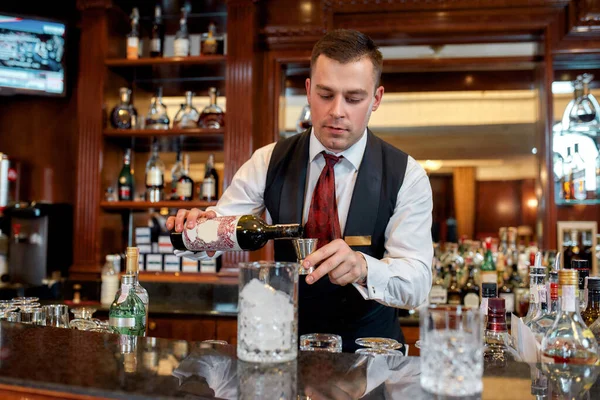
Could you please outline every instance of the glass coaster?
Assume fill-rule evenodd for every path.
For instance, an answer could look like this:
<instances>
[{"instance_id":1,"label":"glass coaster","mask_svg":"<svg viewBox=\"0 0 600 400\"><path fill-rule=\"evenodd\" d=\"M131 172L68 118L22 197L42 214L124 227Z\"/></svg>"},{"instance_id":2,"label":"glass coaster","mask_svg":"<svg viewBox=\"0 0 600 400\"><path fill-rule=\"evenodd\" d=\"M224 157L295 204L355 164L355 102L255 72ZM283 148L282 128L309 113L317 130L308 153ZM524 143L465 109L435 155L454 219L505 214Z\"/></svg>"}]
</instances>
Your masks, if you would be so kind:
<instances>
[{"instance_id":1,"label":"glass coaster","mask_svg":"<svg viewBox=\"0 0 600 400\"><path fill-rule=\"evenodd\" d=\"M368 337L366 338L360 338L356 339L355 343L361 346L371 348L385 349L389 349L393 350L401 348L403 345L394 339L373 337Z\"/></svg>"},{"instance_id":2,"label":"glass coaster","mask_svg":"<svg viewBox=\"0 0 600 400\"><path fill-rule=\"evenodd\" d=\"M341 336L332 334L313 333L300 336L300 351L319 351L336 353L340 353L342 350L342 341Z\"/></svg>"}]
</instances>

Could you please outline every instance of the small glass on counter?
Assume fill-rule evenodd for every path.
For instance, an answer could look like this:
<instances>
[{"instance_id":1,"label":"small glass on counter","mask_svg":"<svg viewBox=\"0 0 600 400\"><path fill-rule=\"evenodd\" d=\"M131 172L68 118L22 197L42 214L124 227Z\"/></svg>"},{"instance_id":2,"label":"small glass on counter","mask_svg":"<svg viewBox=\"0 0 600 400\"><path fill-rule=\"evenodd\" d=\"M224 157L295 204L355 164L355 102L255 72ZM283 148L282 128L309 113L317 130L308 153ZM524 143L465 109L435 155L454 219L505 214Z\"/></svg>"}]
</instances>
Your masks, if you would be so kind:
<instances>
[{"instance_id":1,"label":"small glass on counter","mask_svg":"<svg viewBox=\"0 0 600 400\"><path fill-rule=\"evenodd\" d=\"M342 353L342 340L341 336L332 334L320 333L314 333L312 334L305 334L300 337L300 351L321 351L335 353Z\"/></svg>"}]
</instances>

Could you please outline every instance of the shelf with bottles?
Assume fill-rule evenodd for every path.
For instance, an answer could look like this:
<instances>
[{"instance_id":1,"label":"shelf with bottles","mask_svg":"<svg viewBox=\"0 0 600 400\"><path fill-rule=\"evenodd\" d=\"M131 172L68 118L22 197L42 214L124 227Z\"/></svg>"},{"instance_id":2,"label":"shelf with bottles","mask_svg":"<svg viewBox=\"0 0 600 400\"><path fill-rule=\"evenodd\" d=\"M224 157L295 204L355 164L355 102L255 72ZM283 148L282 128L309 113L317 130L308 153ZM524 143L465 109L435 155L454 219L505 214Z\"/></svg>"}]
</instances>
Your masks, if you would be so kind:
<instances>
[{"instance_id":1,"label":"shelf with bottles","mask_svg":"<svg viewBox=\"0 0 600 400\"><path fill-rule=\"evenodd\" d=\"M140 282L161 282L184 283L203 283L212 284L237 285L239 282L237 271L232 272L204 273L163 272L156 272L140 271L139 278Z\"/></svg>"},{"instance_id":2,"label":"shelf with bottles","mask_svg":"<svg viewBox=\"0 0 600 400\"><path fill-rule=\"evenodd\" d=\"M164 208L171 209L181 209L198 208L203 209L207 207L216 205L217 201L206 201L202 200L186 201L177 201L168 200L164 201L153 202L145 201L102 201L99 206L105 211L142 211L146 211L150 209L160 209Z\"/></svg>"},{"instance_id":3,"label":"shelf with bottles","mask_svg":"<svg viewBox=\"0 0 600 400\"><path fill-rule=\"evenodd\" d=\"M195 56L188 56L178 57L174 56L168 57L144 57L136 59L117 58L105 60L105 66L112 68L124 68L148 66L153 67L163 65L180 66L189 65L193 66L218 64L225 65L228 57L224 55L197 55Z\"/></svg>"},{"instance_id":4,"label":"shelf with bottles","mask_svg":"<svg viewBox=\"0 0 600 400\"><path fill-rule=\"evenodd\" d=\"M592 74L581 74L571 83L573 90L573 98L565 108L561 121L553 126L553 175L555 198L555 203L562 206L571 205L595 205L600 203L600 106L595 97L590 91L590 84L593 78Z\"/></svg>"}]
</instances>

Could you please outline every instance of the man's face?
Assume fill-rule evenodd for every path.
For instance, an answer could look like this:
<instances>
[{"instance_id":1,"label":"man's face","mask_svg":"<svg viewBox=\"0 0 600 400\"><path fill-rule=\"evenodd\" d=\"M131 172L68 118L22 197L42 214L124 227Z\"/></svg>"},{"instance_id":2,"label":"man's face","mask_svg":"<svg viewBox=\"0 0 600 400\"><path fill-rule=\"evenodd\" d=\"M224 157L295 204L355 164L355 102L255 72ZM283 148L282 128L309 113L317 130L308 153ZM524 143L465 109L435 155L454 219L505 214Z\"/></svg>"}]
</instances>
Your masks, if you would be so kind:
<instances>
[{"instance_id":1,"label":"man's face","mask_svg":"<svg viewBox=\"0 0 600 400\"><path fill-rule=\"evenodd\" d=\"M361 138L368 123L371 113L379 107L384 91L382 85L375 89L374 66L368 57L364 57L358 61L342 64L321 54L317 59L312 72L312 77L306 80L307 99L311 109L311 116L314 132L319 141L329 150L335 153L339 153L349 148Z\"/></svg>"}]
</instances>

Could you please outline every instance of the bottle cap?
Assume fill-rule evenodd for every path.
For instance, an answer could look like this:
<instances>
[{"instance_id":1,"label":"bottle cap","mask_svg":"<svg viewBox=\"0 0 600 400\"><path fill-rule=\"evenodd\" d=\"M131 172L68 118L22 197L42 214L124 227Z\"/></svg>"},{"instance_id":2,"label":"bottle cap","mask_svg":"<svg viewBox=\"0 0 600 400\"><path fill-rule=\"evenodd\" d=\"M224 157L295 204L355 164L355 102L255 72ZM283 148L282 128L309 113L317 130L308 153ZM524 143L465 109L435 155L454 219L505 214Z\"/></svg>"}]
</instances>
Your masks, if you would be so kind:
<instances>
[{"instance_id":1,"label":"bottle cap","mask_svg":"<svg viewBox=\"0 0 600 400\"><path fill-rule=\"evenodd\" d=\"M558 276L559 274L559 284L562 285L577 285L577 287L579 283L578 276L578 271L573 269L565 270L564 269L559 271Z\"/></svg>"},{"instance_id":2,"label":"bottle cap","mask_svg":"<svg viewBox=\"0 0 600 400\"><path fill-rule=\"evenodd\" d=\"M600 277L588 277L588 281L587 279L588 285L588 290L591 290L600 291Z\"/></svg>"},{"instance_id":3,"label":"bottle cap","mask_svg":"<svg viewBox=\"0 0 600 400\"><path fill-rule=\"evenodd\" d=\"M486 282L482 283L482 297L489 298L495 298L497 295L497 284L495 283Z\"/></svg>"},{"instance_id":4,"label":"bottle cap","mask_svg":"<svg viewBox=\"0 0 600 400\"><path fill-rule=\"evenodd\" d=\"M586 260L572 260L571 263L570 269L589 269L589 262Z\"/></svg>"}]
</instances>

